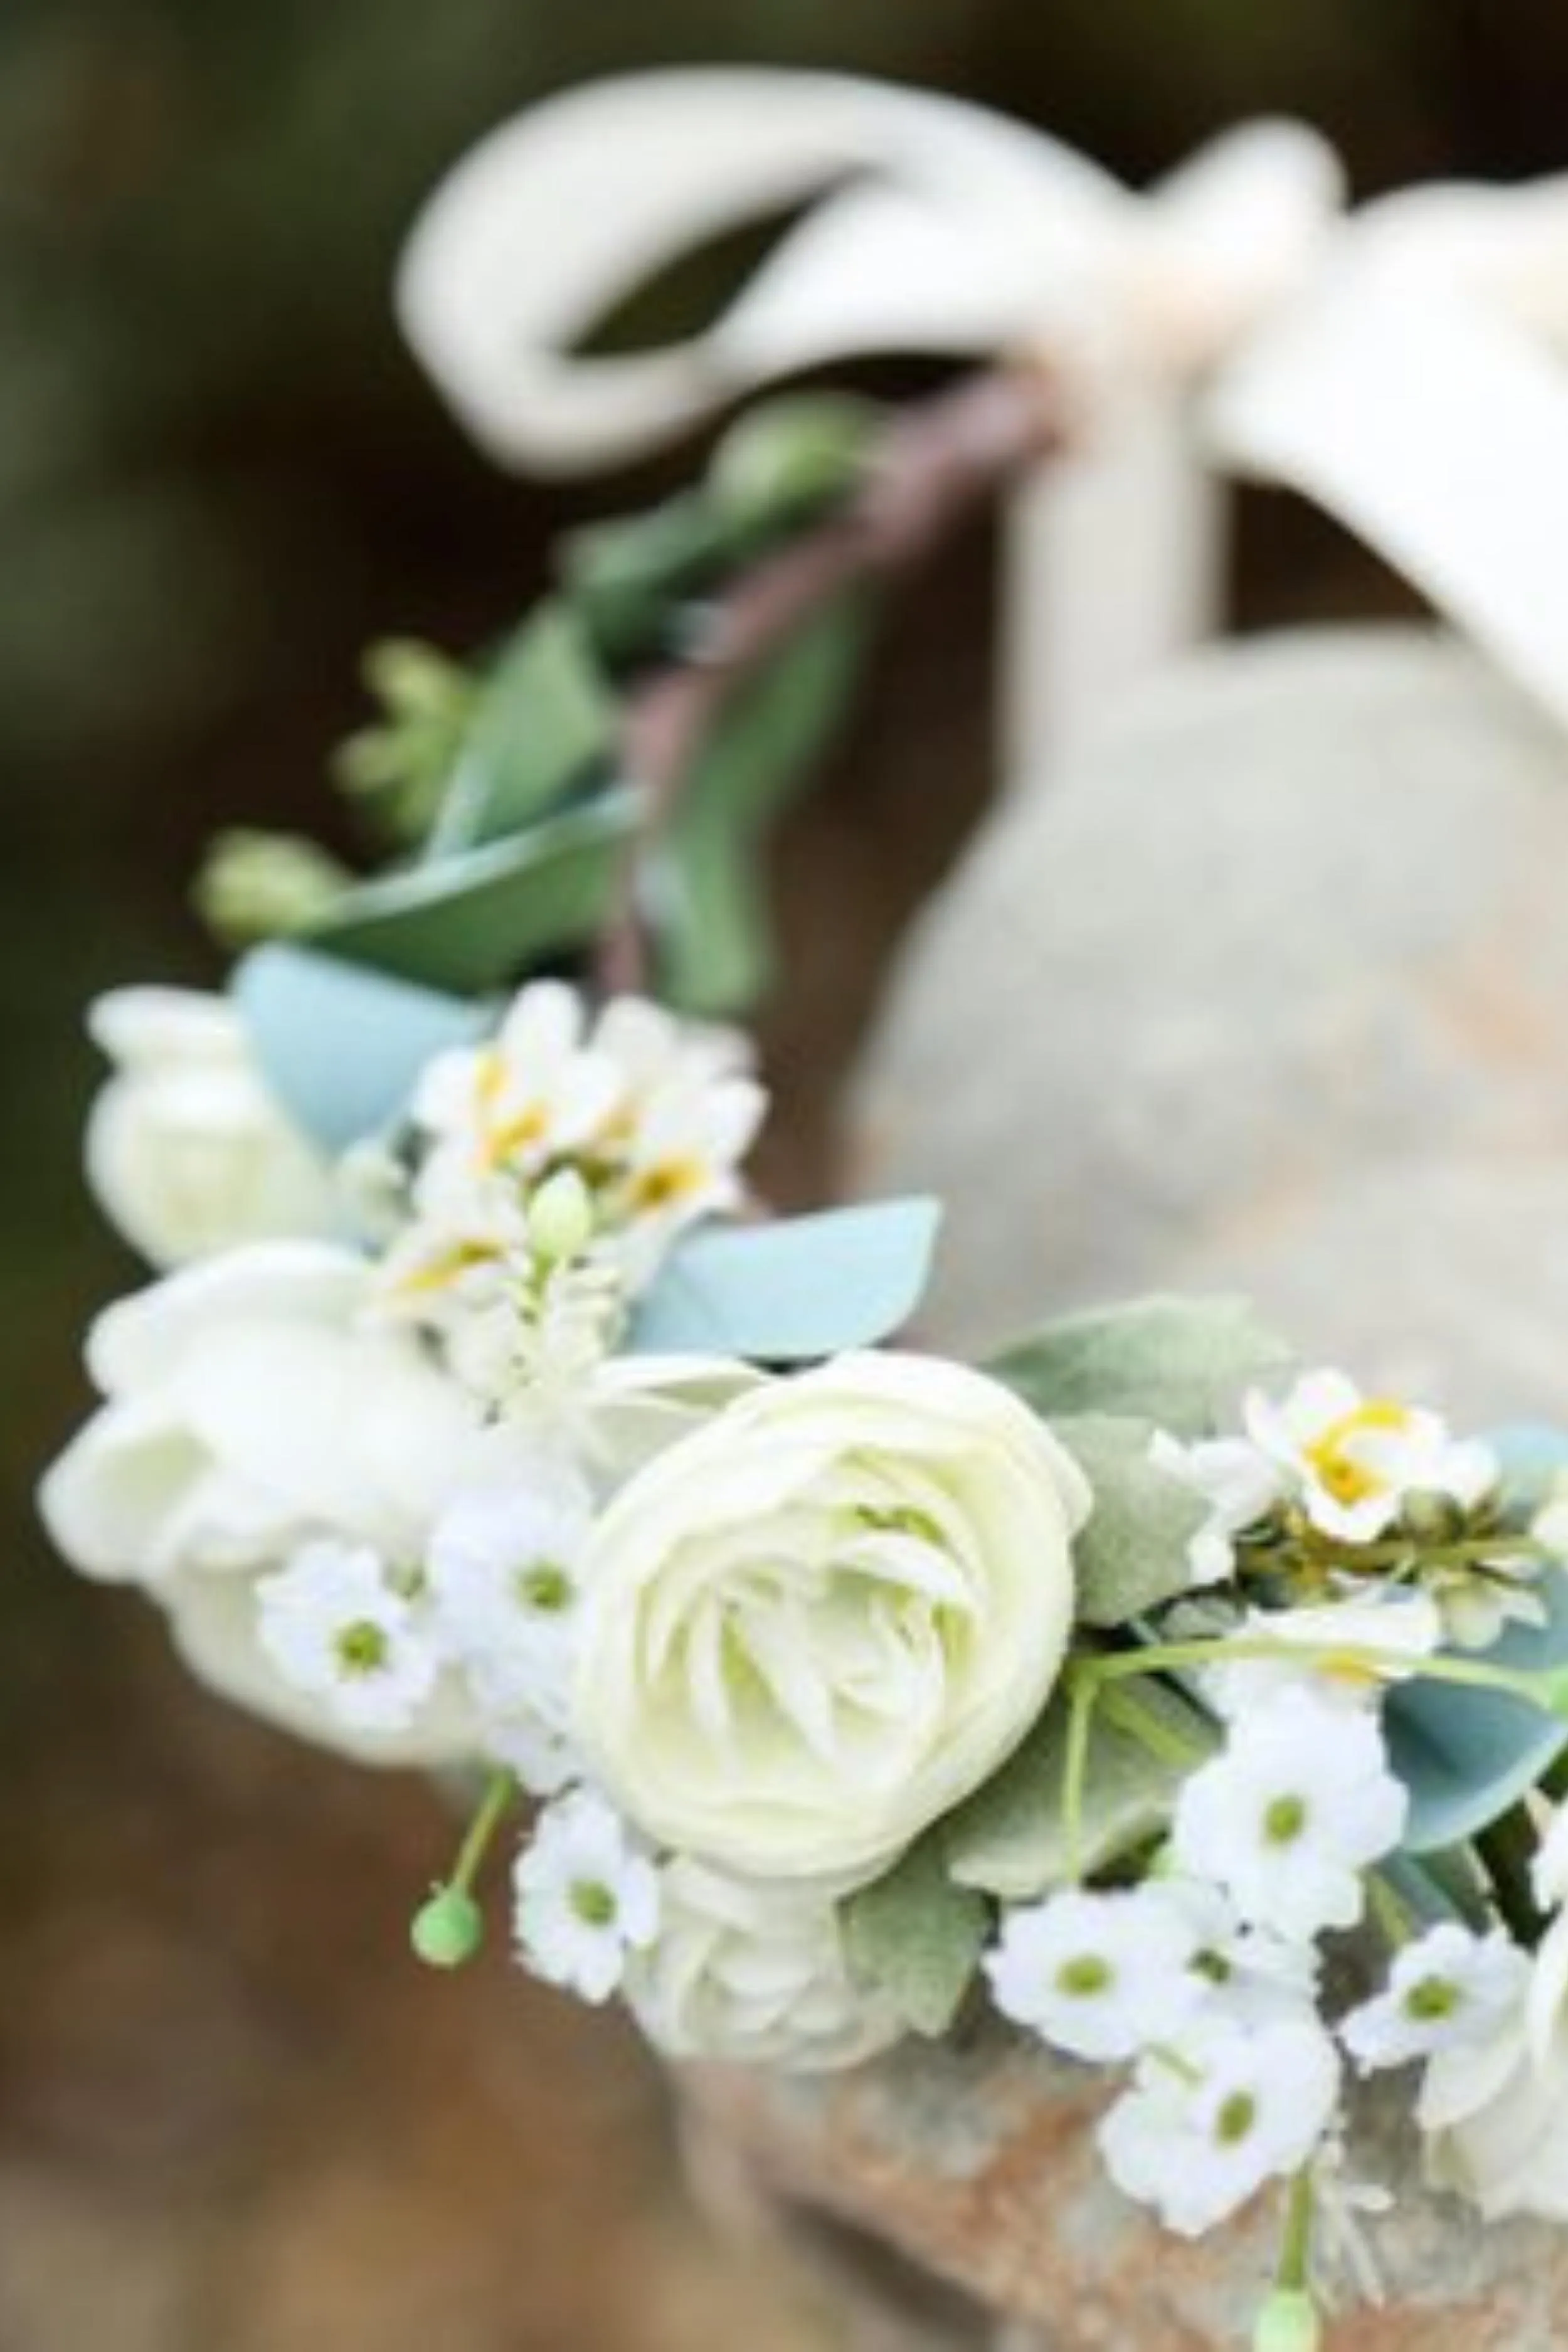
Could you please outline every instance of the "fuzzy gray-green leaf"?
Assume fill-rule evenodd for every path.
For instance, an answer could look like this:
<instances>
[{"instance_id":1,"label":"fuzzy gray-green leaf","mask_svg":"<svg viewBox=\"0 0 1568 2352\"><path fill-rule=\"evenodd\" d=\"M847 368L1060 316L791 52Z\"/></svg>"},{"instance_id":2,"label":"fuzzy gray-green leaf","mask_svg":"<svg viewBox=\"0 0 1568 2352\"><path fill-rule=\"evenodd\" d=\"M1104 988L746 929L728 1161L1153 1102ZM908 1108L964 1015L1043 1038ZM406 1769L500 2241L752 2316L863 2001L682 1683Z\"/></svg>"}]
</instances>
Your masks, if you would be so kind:
<instances>
[{"instance_id":1,"label":"fuzzy gray-green leaf","mask_svg":"<svg viewBox=\"0 0 1568 2352\"><path fill-rule=\"evenodd\" d=\"M1063 1804L1067 1751L1067 1708L1058 1700L1001 1770L944 1823L942 1835L949 1869L956 1882L1008 1901L1030 1900L1068 1879L1075 1863L1087 1874L1107 1867L1162 1829L1181 1780L1217 1744L1213 1727L1194 1707L1159 1682L1142 1680L1102 1695L1092 1721L1076 1858L1070 1851Z\"/></svg>"},{"instance_id":2,"label":"fuzzy gray-green leaf","mask_svg":"<svg viewBox=\"0 0 1568 2352\"><path fill-rule=\"evenodd\" d=\"M888 1875L848 1897L839 1911L847 1960L857 1982L887 1997L913 2032L933 2038L943 2034L954 2021L974 1974L990 1931L991 1907L981 1894L955 1884L949 1875L939 1834L922 1839Z\"/></svg>"},{"instance_id":3,"label":"fuzzy gray-green leaf","mask_svg":"<svg viewBox=\"0 0 1568 2352\"><path fill-rule=\"evenodd\" d=\"M1205 1504L1192 1489L1156 1466L1150 1455L1156 1432L1149 1421L1105 1414L1088 1414L1052 1422L1053 1431L1085 1472L1093 1494L1091 1514L1074 1543L1078 1622L1094 1628L1115 1628L1144 1614L1190 1588L1188 1547L1207 1516Z\"/></svg>"},{"instance_id":4,"label":"fuzzy gray-green leaf","mask_svg":"<svg viewBox=\"0 0 1568 2352\"><path fill-rule=\"evenodd\" d=\"M1017 1391L1045 1418L1099 1412L1141 1416L1182 1437L1206 1435L1229 1419L1244 1389L1289 1365L1288 1352L1239 1297L1154 1296L1105 1311L1084 1312L1056 1320L994 1358L985 1369Z\"/></svg>"}]
</instances>

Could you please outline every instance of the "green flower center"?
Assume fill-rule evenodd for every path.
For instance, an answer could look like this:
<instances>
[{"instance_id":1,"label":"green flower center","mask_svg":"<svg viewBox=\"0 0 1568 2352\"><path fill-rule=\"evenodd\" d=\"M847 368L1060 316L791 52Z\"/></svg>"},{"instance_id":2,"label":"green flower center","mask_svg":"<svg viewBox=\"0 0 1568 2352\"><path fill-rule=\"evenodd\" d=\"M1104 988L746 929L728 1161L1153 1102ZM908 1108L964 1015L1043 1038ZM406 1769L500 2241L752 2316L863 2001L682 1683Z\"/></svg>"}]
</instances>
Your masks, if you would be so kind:
<instances>
[{"instance_id":1,"label":"green flower center","mask_svg":"<svg viewBox=\"0 0 1568 2352\"><path fill-rule=\"evenodd\" d=\"M1454 2015L1460 2006L1460 1993L1454 1981L1436 1977L1421 1979L1405 1994L1404 2005L1407 2015L1414 2021L1421 2022L1436 2022L1444 2021Z\"/></svg>"},{"instance_id":2,"label":"green flower center","mask_svg":"<svg viewBox=\"0 0 1568 2352\"><path fill-rule=\"evenodd\" d=\"M1307 1824L1308 1813L1305 1801L1298 1796L1287 1795L1274 1799L1265 1811L1263 1824L1265 1835L1269 1844L1287 1847L1300 1839Z\"/></svg>"},{"instance_id":3,"label":"green flower center","mask_svg":"<svg viewBox=\"0 0 1568 2352\"><path fill-rule=\"evenodd\" d=\"M613 1924L616 1916L616 1903L613 1891L601 1882L579 1881L573 1885L570 1898L573 1910L581 1922L591 1928L605 1929Z\"/></svg>"},{"instance_id":4,"label":"green flower center","mask_svg":"<svg viewBox=\"0 0 1568 2352\"><path fill-rule=\"evenodd\" d=\"M1256 2126L1258 2116L1257 2101L1249 2092L1238 2091L1230 2095L1221 2106L1215 2118L1215 2137L1222 2147L1234 2147L1246 2140Z\"/></svg>"},{"instance_id":5,"label":"green flower center","mask_svg":"<svg viewBox=\"0 0 1568 2352\"><path fill-rule=\"evenodd\" d=\"M341 1628L335 1638L334 1648L339 1665L346 1675L358 1677L368 1676L384 1671L389 1663L390 1643L385 1629L374 1622L367 1619L354 1622Z\"/></svg>"},{"instance_id":6,"label":"green flower center","mask_svg":"<svg viewBox=\"0 0 1568 2352\"><path fill-rule=\"evenodd\" d=\"M1074 1999L1094 1999L1107 1992L1114 1983L1114 1972L1109 1963L1100 1955L1085 1954L1069 1959L1059 1969L1057 1979L1058 1990L1065 1996Z\"/></svg>"},{"instance_id":7,"label":"green flower center","mask_svg":"<svg viewBox=\"0 0 1568 2352\"><path fill-rule=\"evenodd\" d=\"M545 1560L534 1563L519 1572L516 1581L517 1593L521 1605L531 1613L563 1614L570 1605L573 1596L573 1582L565 1569L555 1562Z\"/></svg>"}]
</instances>

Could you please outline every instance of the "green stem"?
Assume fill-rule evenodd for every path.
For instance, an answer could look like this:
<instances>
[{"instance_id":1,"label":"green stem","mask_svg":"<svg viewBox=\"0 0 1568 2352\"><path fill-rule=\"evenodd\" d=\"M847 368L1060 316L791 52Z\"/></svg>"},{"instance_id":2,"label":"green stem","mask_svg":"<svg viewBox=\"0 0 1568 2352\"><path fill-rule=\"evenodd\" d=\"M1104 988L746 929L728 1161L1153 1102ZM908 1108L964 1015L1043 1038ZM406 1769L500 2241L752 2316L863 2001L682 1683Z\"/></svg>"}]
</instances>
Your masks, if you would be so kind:
<instances>
[{"instance_id":1,"label":"green stem","mask_svg":"<svg viewBox=\"0 0 1568 2352\"><path fill-rule=\"evenodd\" d=\"M1521 1803L1502 1815L1476 1836L1476 1850L1485 1869L1498 1909L1513 1937L1528 1950L1539 1943L1546 1923L1535 1901L1531 1867L1539 1842L1528 1810Z\"/></svg>"},{"instance_id":2,"label":"green stem","mask_svg":"<svg viewBox=\"0 0 1568 2352\"><path fill-rule=\"evenodd\" d=\"M1365 1882L1372 1910L1380 1931L1392 1950L1396 1952L1412 1940L1413 1929L1411 1919L1396 1891L1381 1871L1367 1873Z\"/></svg>"},{"instance_id":3,"label":"green stem","mask_svg":"<svg viewBox=\"0 0 1568 2352\"><path fill-rule=\"evenodd\" d=\"M1100 1695L1097 1685L1086 1680L1074 1680L1070 1686L1062 1790L1062 1822L1069 1884L1078 1885L1083 1877L1082 1820L1093 1712Z\"/></svg>"},{"instance_id":4,"label":"green stem","mask_svg":"<svg viewBox=\"0 0 1568 2352\"><path fill-rule=\"evenodd\" d=\"M1514 1670L1445 1654L1415 1656L1362 1644L1287 1643L1262 1636L1246 1635L1167 1643L1079 1658L1074 1675L1082 1680L1106 1684L1143 1675L1195 1671L1218 1663L1272 1662L1360 1672L1373 1677L1420 1678L1458 1686L1499 1691L1554 1715L1561 1713L1556 1676L1550 1673Z\"/></svg>"},{"instance_id":5,"label":"green stem","mask_svg":"<svg viewBox=\"0 0 1568 2352\"><path fill-rule=\"evenodd\" d=\"M1313 2177L1310 2167L1304 2167L1292 2178L1277 2276L1277 2285L1289 2292L1302 2293L1310 2292L1310 2267L1315 2202Z\"/></svg>"},{"instance_id":6,"label":"green stem","mask_svg":"<svg viewBox=\"0 0 1568 2352\"><path fill-rule=\"evenodd\" d=\"M511 1771L501 1768L491 1774L464 1837L447 1886L469 1895L494 1838L516 1798L517 1781Z\"/></svg>"}]
</instances>

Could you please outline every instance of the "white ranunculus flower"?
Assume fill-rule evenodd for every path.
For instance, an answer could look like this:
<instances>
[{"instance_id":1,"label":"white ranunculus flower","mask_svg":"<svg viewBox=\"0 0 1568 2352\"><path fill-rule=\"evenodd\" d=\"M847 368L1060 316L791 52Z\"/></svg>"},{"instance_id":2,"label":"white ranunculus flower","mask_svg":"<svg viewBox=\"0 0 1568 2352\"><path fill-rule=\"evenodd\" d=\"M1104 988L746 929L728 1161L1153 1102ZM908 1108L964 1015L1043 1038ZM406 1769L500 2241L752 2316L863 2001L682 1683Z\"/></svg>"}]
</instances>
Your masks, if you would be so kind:
<instances>
[{"instance_id":1,"label":"white ranunculus flower","mask_svg":"<svg viewBox=\"0 0 1568 2352\"><path fill-rule=\"evenodd\" d=\"M477 1408L407 1336L362 1320L369 1269L352 1253L323 1243L261 1243L183 1270L106 1310L89 1334L87 1364L106 1402L47 1474L39 1495L44 1518L59 1550L86 1574L154 1585L184 1572L243 1571L276 1566L300 1543L321 1533L358 1538L393 1559L418 1560L433 1517L476 1441Z\"/></svg>"},{"instance_id":2,"label":"white ranunculus flower","mask_svg":"<svg viewBox=\"0 0 1568 2352\"><path fill-rule=\"evenodd\" d=\"M88 1181L103 1211L135 1248L158 1268L173 1267L263 1238L330 1234L342 1221L330 1168L291 1124L264 1086L237 1013L222 996L152 986L121 989L100 998L89 1013L89 1032L113 1067L89 1114L85 1147Z\"/></svg>"},{"instance_id":3,"label":"white ranunculus flower","mask_svg":"<svg viewBox=\"0 0 1568 2352\"><path fill-rule=\"evenodd\" d=\"M672 1860L662 1872L659 1931L652 1948L636 1958L627 1975L625 1992L647 2038L668 2058L771 2066L796 2073L826 2073L856 2065L899 2040L904 2029L890 2002L855 1985L846 1965L836 1908L836 1887L760 1887L685 1856Z\"/></svg>"},{"instance_id":4,"label":"white ranunculus flower","mask_svg":"<svg viewBox=\"0 0 1568 2352\"><path fill-rule=\"evenodd\" d=\"M1076 1463L1016 1397L980 1373L946 1362L892 1352L855 1354L743 1394L631 1478L601 1519L584 1559L584 1617L576 1693L577 1733L625 1811L667 1846L762 1880L873 1874L993 1772L1039 1716L1061 1665L1074 1611L1072 1538L1089 1513L1090 1492Z\"/></svg>"}]
</instances>

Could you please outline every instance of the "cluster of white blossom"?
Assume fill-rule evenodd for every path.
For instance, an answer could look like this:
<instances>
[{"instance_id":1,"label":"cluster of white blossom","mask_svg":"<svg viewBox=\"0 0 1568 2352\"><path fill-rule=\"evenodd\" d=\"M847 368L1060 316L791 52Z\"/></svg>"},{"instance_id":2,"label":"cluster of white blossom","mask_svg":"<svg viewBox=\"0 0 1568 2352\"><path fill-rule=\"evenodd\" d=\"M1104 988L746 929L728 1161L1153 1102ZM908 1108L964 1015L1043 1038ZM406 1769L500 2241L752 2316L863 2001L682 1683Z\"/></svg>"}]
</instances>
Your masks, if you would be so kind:
<instances>
[{"instance_id":1,"label":"cluster of white blossom","mask_svg":"<svg viewBox=\"0 0 1568 2352\"><path fill-rule=\"evenodd\" d=\"M1248 1538L1283 1524L1304 1530L1323 1595L1328 1600L1407 1590L1413 1570L1439 1612L1441 1637L1464 1648L1487 1649L1509 1622L1540 1623L1539 1559L1506 1531L1446 1550L1434 1534L1463 1534L1497 1491L1500 1469L1493 1449L1481 1440L1454 1438L1438 1415L1393 1400L1364 1396L1342 1372L1328 1369L1302 1376L1281 1402L1256 1392L1245 1402L1245 1434L1182 1444L1162 1433L1153 1442L1152 1459L1204 1498L1209 1515L1189 1547L1193 1589L1228 1583L1245 1563ZM1423 1538L1417 1557L1410 1538Z\"/></svg>"}]
</instances>

